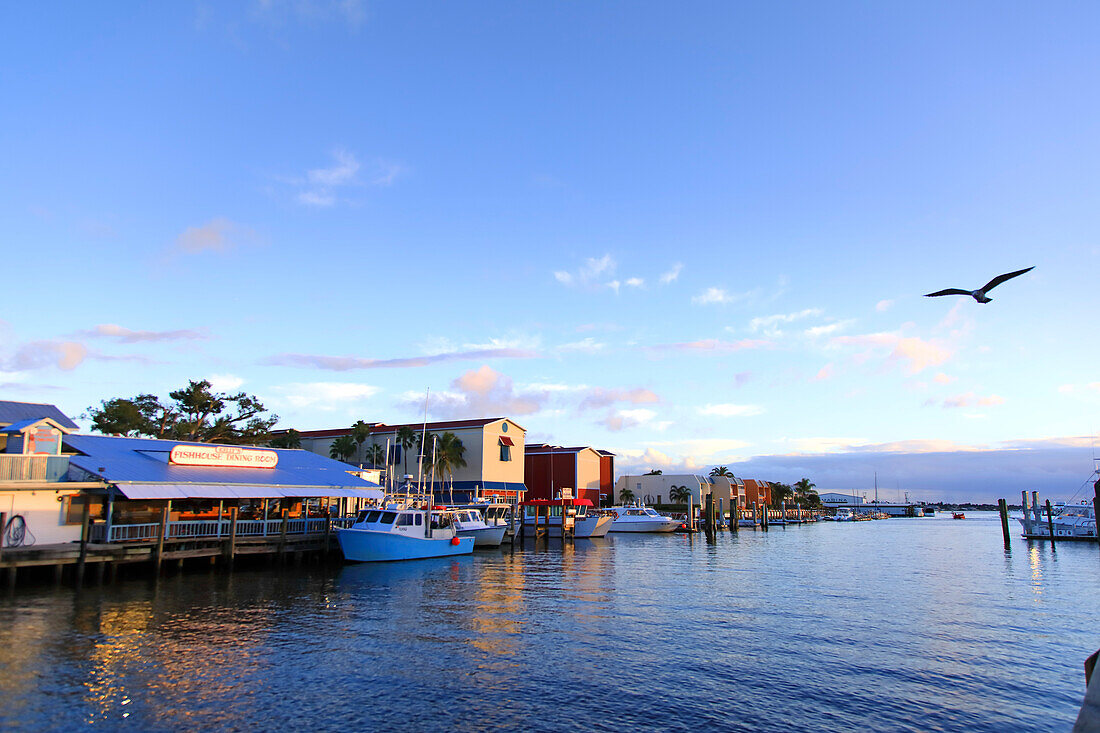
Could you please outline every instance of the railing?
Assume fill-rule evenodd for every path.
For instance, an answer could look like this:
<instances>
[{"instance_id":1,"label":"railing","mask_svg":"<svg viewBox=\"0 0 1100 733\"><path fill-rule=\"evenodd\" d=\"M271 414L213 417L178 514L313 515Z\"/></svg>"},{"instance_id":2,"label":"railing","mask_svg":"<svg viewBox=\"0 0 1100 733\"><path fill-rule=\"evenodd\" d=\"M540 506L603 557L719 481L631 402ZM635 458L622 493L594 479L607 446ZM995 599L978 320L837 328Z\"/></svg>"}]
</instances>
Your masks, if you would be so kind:
<instances>
[{"instance_id":1,"label":"railing","mask_svg":"<svg viewBox=\"0 0 1100 733\"><path fill-rule=\"evenodd\" d=\"M0 455L0 481L61 481L66 477L69 467L69 456Z\"/></svg>"},{"instance_id":2,"label":"railing","mask_svg":"<svg viewBox=\"0 0 1100 733\"><path fill-rule=\"evenodd\" d=\"M170 539L215 538L228 538L231 533L231 520L224 518L220 520L193 520L168 522L166 537ZM160 523L112 525L108 538L107 525L98 521L91 526L91 542L116 542L157 539ZM282 519L264 520L241 520L237 522L236 533L238 537L280 537L282 532ZM287 520L287 535L324 534L326 521L322 518L302 518ZM332 528L345 528L354 523L354 516L331 519Z\"/></svg>"}]
</instances>

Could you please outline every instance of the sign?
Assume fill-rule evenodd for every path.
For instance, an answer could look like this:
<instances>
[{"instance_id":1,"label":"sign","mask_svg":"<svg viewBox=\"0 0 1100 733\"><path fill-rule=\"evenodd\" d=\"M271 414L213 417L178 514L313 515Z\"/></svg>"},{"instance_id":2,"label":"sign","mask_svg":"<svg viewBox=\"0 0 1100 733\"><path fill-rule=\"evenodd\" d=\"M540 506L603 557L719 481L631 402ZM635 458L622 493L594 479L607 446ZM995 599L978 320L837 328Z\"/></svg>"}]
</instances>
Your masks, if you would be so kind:
<instances>
[{"instance_id":1,"label":"sign","mask_svg":"<svg viewBox=\"0 0 1100 733\"><path fill-rule=\"evenodd\" d=\"M573 499L573 489L570 487L563 487L561 490L561 498L564 500L569 500Z\"/></svg>"},{"instance_id":2,"label":"sign","mask_svg":"<svg viewBox=\"0 0 1100 733\"><path fill-rule=\"evenodd\" d=\"M246 449L234 446L178 445L172 448L169 457L169 463L176 465L230 467L253 468L275 468L278 462L278 454L271 450Z\"/></svg>"},{"instance_id":3,"label":"sign","mask_svg":"<svg viewBox=\"0 0 1100 733\"><path fill-rule=\"evenodd\" d=\"M60 455L60 432L48 426L44 426L25 433L25 447L24 454L31 455Z\"/></svg>"}]
</instances>

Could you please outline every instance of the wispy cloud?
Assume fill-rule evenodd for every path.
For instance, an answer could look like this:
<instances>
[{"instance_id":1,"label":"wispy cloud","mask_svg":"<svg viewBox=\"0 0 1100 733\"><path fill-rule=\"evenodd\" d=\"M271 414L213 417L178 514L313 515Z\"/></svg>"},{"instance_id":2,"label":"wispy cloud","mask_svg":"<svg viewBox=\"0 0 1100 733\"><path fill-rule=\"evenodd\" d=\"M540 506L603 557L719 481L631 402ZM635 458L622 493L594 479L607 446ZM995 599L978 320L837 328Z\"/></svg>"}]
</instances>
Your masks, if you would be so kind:
<instances>
[{"instance_id":1,"label":"wispy cloud","mask_svg":"<svg viewBox=\"0 0 1100 733\"><path fill-rule=\"evenodd\" d=\"M857 361L864 361L877 353L881 354L885 353L887 361L903 364L908 374L916 374L927 368L945 363L953 355L947 346L937 341L927 340L914 336L905 336L897 332L880 332L867 334L848 336L835 336L828 341L831 346L854 347L864 350L855 356Z\"/></svg>"},{"instance_id":2,"label":"wispy cloud","mask_svg":"<svg viewBox=\"0 0 1100 733\"><path fill-rule=\"evenodd\" d=\"M998 395L980 396L971 391L968 392L953 396L944 399L942 405L944 409L951 409L975 407L994 406L999 405L1004 403L1004 398Z\"/></svg>"},{"instance_id":3,"label":"wispy cloud","mask_svg":"<svg viewBox=\"0 0 1100 733\"><path fill-rule=\"evenodd\" d=\"M718 403L714 404L708 404L698 408L699 414L707 416L728 417L747 417L759 415L765 412L764 408L756 405L725 403Z\"/></svg>"},{"instance_id":4,"label":"wispy cloud","mask_svg":"<svg viewBox=\"0 0 1100 733\"><path fill-rule=\"evenodd\" d=\"M540 353L524 349L502 348L460 351L413 357L378 359L350 356L334 356L288 353L278 354L264 359L261 363L270 365L320 369L334 371L389 368L411 368L427 366L433 364L469 360L491 359L538 358Z\"/></svg>"},{"instance_id":5,"label":"wispy cloud","mask_svg":"<svg viewBox=\"0 0 1100 733\"><path fill-rule=\"evenodd\" d=\"M878 301L875 307L877 312L885 312L894 305L894 300L885 299Z\"/></svg>"},{"instance_id":6,"label":"wispy cloud","mask_svg":"<svg viewBox=\"0 0 1100 733\"><path fill-rule=\"evenodd\" d=\"M41 340L27 343L19 347L12 356L4 360L2 368L6 371L16 372L31 371L52 366L67 371L74 369L82 363L89 354L88 348L79 342L69 341Z\"/></svg>"},{"instance_id":7,"label":"wispy cloud","mask_svg":"<svg viewBox=\"0 0 1100 733\"><path fill-rule=\"evenodd\" d=\"M822 367L815 376L811 378L811 381L823 381L832 378L834 375L834 365L830 363Z\"/></svg>"},{"instance_id":8,"label":"wispy cloud","mask_svg":"<svg viewBox=\"0 0 1100 733\"><path fill-rule=\"evenodd\" d=\"M350 404L359 403L375 395L380 391L378 387L366 384L338 382L305 382L303 383L291 383L274 387L273 390L277 396L274 401L277 407L280 403L296 408L307 408L326 411L341 409Z\"/></svg>"},{"instance_id":9,"label":"wispy cloud","mask_svg":"<svg viewBox=\"0 0 1100 733\"><path fill-rule=\"evenodd\" d=\"M654 345L642 348L647 351L656 353L685 351L694 352L730 353L745 350L768 348L774 345L771 341L760 339L743 339L736 341L726 341L715 339L706 339L697 341Z\"/></svg>"},{"instance_id":10,"label":"wispy cloud","mask_svg":"<svg viewBox=\"0 0 1100 733\"><path fill-rule=\"evenodd\" d=\"M486 365L469 371L452 380L450 390L433 394L429 401L429 412L433 417L462 418L497 416L520 416L532 414L541 410L549 397L546 391L516 391L511 378L494 370ZM423 395L408 392L401 400L401 405L408 408L419 407L423 404Z\"/></svg>"},{"instance_id":11,"label":"wispy cloud","mask_svg":"<svg viewBox=\"0 0 1100 733\"><path fill-rule=\"evenodd\" d=\"M198 254L206 252L222 253L244 245L257 243L258 237L254 231L232 221L225 217L217 217L201 225L188 228L175 239L175 251L185 254Z\"/></svg>"},{"instance_id":12,"label":"wispy cloud","mask_svg":"<svg viewBox=\"0 0 1100 733\"><path fill-rule=\"evenodd\" d=\"M344 24L352 29L356 29L364 23L367 17L365 0L254 0L251 15L252 19L265 24L279 26L305 23L336 22Z\"/></svg>"},{"instance_id":13,"label":"wispy cloud","mask_svg":"<svg viewBox=\"0 0 1100 733\"><path fill-rule=\"evenodd\" d=\"M586 258L580 267L575 271L558 270L553 273L555 280L564 285L592 289L604 287L610 288L617 294L622 283L616 279L608 279L614 274L617 264L613 257L608 253L600 257L592 257Z\"/></svg>"},{"instance_id":14,"label":"wispy cloud","mask_svg":"<svg viewBox=\"0 0 1100 733\"><path fill-rule=\"evenodd\" d=\"M563 344L557 347L558 351L567 352L576 352L590 354L602 352L606 348L606 344L602 342L597 342L593 337L586 337L580 341Z\"/></svg>"},{"instance_id":15,"label":"wispy cloud","mask_svg":"<svg viewBox=\"0 0 1100 733\"><path fill-rule=\"evenodd\" d=\"M747 292L743 293L730 293L726 289L718 287L710 287L698 295L692 297L692 303L699 305L704 305L727 304L745 300L751 297L751 293Z\"/></svg>"},{"instance_id":16,"label":"wispy cloud","mask_svg":"<svg viewBox=\"0 0 1100 733\"><path fill-rule=\"evenodd\" d=\"M855 319L848 319L811 327L805 330L804 334L809 337L814 338L825 336L831 336L855 323Z\"/></svg>"},{"instance_id":17,"label":"wispy cloud","mask_svg":"<svg viewBox=\"0 0 1100 733\"><path fill-rule=\"evenodd\" d=\"M160 331L136 330L129 329L116 324L99 324L92 329L78 332L78 335L89 337L110 339L120 343L132 343L204 339L208 336L204 331L192 329L183 329Z\"/></svg>"},{"instance_id":18,"label":"wispy cloud","mask_svg":"<svg viewBox=\"0 0 1100 733\"><path fill-rule=\"evenodd\" d=\"M630 287L640 288L644 286L644 279L639 277L632 277L625 280L625 286Z\"/></svg>"},{"instance_id":19,"label":"wispy cloud","mask_svg":"<svg viewBox=\"0 0 1100 733\"><path fill-rule=\"evenodd\" d=\"M333 161L331 165L309 170L303 179L291 179L289 182L297 186L296 200L303 205L323 208L333 206L340 202L343 193L348 187L361 186L387 187L407 170L403 164L386 161L375 161L369 170L365 170L356 156L347 150L339 149L332 152Z\"/></svg>"},{"instance_id":20,"label":"wispy cloud","mask_svg":"<svg viewBox=\"0 0 1100 733\"><path fill-rule=\"evenodd\" d=\"M581 402L579 408L583 410L588 409L598 409L618 403L628 403L633 405L654 403L659 402L659 397L652 391L646 388L639 387L630 389L611 389L596 387L591 389Z\"/></svg>"},{"instance_id":21,"label":"wispy cloud","mask_svg":"<svg viewBox=\"0 0 1100 733\"><path fill-rule=\"evenodd\" d=\"M211 384L212 389L217 392L233 392L238 389L245 383L244 379L232 374L212 374L206 378Z\"/></svg>"},{"instance_id":22,"label":"wispy cloud","mask_svg":"<svg viewBox=\"0 0 1100 733\"><path fill-rule=\"evenodd\" d=\"M677 280L683 268L683 263L677 262L667 271L661 274L659 279L662 284L668 284Z\"/></svg>"},{"instance_id":23,"label":"wispy cloud","mask_svg":"<svg viewBox=\"0 0 1100 733\"><path fill-rule=\"evenodd\" d=\"M776 314L768 316L752 318L749 324L749 329L753 332L762 332L766 335L773 338L782 335L781 325L808 318L821 316L824 312L818 308L810 308L796 312L784 314Z\"/></svg>"},{"instance_id":24,"label":"wispy cloud","mask_svg":"<svg viewBox=\"0 0 1100 733\"><path fill-rule=\"evenodd\" d=\"M606 417L598 422L614 433L648 423L656 416L656 411L644 408L615 410L608 413Z\"/></svg>"}]
</instances>

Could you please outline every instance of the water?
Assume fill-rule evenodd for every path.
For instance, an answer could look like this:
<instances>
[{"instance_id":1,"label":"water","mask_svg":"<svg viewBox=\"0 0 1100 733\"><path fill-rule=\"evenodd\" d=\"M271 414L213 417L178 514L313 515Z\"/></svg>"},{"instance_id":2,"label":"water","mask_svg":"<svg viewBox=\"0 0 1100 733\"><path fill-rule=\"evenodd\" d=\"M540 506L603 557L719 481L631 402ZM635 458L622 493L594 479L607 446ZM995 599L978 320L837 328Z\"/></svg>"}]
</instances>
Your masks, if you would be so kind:
<instances>
[{"instance_id":1,"label":"water","mask_svg":"<svg viewBox=\"0 0 1100 733\"><path fill-rule=\"evenodd\" d=\"M1067 731L1084 694L1083 659L1100 646L1100 550L1094 545L1013 542L1011 555L1004 554L996 514L969 513L966 522L942 518L799 526L719 535L716 545L682 535L622 536L536 550L479 552L472 557L380 565L310 566L185 574L85 589L23 588L0 603L0 727L5 729L208 730L464 730L503 729L623 731L631 728L753 730Z\"/></svg>"}]
</instances>

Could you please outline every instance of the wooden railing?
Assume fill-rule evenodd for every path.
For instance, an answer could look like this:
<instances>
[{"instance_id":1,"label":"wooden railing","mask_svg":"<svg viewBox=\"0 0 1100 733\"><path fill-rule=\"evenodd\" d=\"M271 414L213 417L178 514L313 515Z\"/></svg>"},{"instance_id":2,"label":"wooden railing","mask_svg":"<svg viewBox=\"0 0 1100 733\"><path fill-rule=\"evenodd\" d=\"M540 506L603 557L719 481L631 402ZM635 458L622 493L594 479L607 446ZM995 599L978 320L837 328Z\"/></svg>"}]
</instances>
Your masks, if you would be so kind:
<instances>
[{"instance_id":1,"label":"wooden railing","mask_svg":"<svg viewBox=\"0 0 1100 733\"><path fill-rule=\"evenodd\" d=\"M0 481L61 481L66 477L69 467L69 456L23 455L0 455Z\"/></svg>"},{"instance_id":2,"label":"wooden railing","mask_svg":"<svg viewBox=\"0 0 1100 733\"><path fill-rule=\"evenodd\" d=\"M224 518L220 520L169 521L166 534L167 539L206 539L229 538L231 531L231 520ZM91 526L91 540L95 542L117 542L151 540L158 538L160 523L126 524L112 524L108 536L106 523L98 522ZM282 519L264 520L241 520L237 522L237 537L280 537L282 530ZM325 518L289 519L287 525L287 535L324 534L326 522ZM331 519L332 529L349 527L355 521L352 516Z\"/></svg>"}]
</instances>

